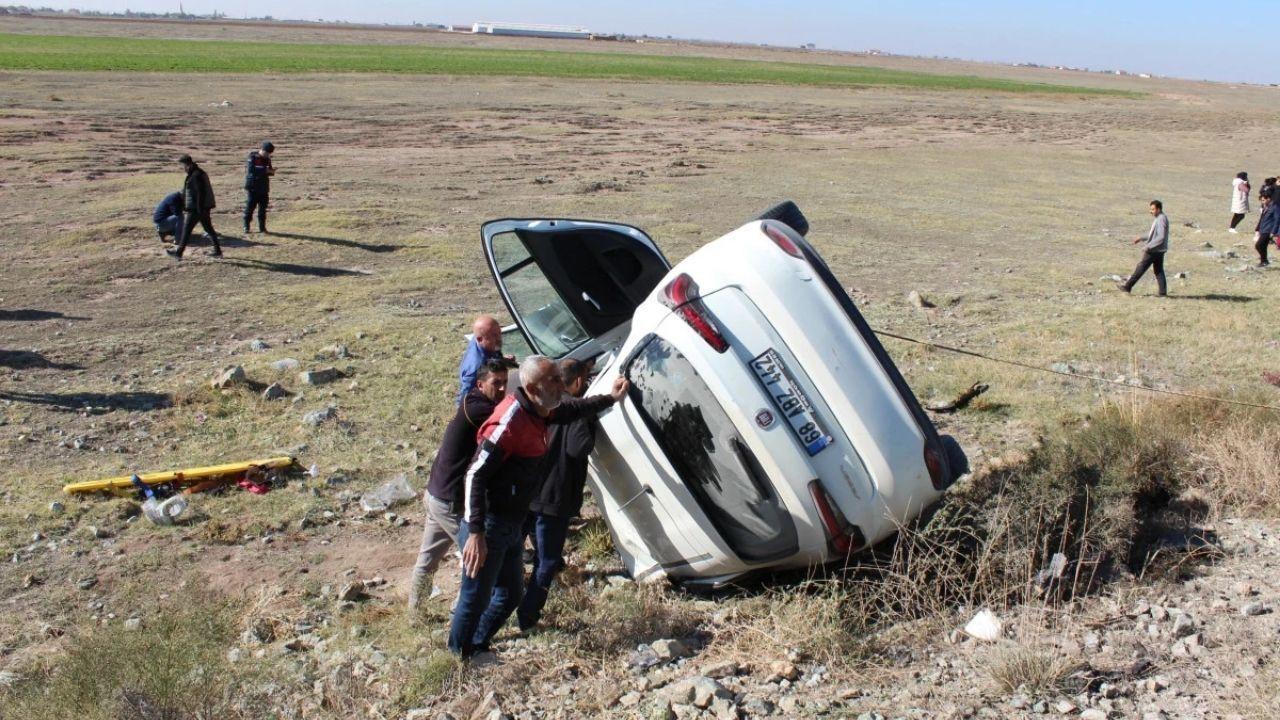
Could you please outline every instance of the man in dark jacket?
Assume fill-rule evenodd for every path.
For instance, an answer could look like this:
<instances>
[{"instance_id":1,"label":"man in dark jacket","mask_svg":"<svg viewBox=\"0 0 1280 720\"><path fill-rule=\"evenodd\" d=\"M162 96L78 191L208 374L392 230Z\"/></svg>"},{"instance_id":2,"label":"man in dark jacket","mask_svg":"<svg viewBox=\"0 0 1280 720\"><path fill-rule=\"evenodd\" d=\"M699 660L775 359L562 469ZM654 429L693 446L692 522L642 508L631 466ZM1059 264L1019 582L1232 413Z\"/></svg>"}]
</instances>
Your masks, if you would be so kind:
<instances>
[{"instance_id":1,"label":"man in dark jacket","mask_svg":"<svg viewBox=\"0 0 1280 720\"><path fill-rule=\"evenodd\" d=\"M601 411L624 397L629 384L621 376L615 381L612 393L586 399L578 409L557 410L565 388L557 365L547 357L536 355L527 357L518 368L522 386L502 401L481 428L478 437L479 446L465 477L464 518L457 537L463 548L463 574L448 640L449 650L465 658L488 650L492 638L519 604L523 585L522 545L524 520L543 479L543 458L547 451L547 422L555 412L555 420L566 422Z\"/></svg>"},{"instance_id":2,"label":"man in dark jacket","mask_svg":"<svg viewBox=\"0 0 1280 720\"><path fill-rule=\"evenodd\" d=\"M268 141L262 143L260 150L254 150L249 153L246 161L245 188L247 197L243 220L243 230L247 235L250 231L250 222L256 207L259 232L264 234L268 232L265 225L265 221L269 198L270 177L274 175L274 169L272 163L273 144Z\"/></svg>"},{"instance_id":3,"label":"man in dark jacket","mask_svg":"<svg viewBox=\"0 0 1280 720\"><path fill-rule=\"evenodd\" d=\"M444 556L458 542L458 530L462 518L464 477L477 446L477 433L507 392L508 368L503 360L489 360L478 369L475 384L464 397L453 418L446 427L430 471L430 479L423 499L426 510L425 524L418 556L411 579L408 607L413 611L419 604L421 591L427 578L434 574Z\"/></svg>"},{"instance_id":4,"label":"man in dark jacket","mask_svg":"<svg viewBox=\"0 0 1280 720\"><path fill-rule=\"evenodd\" d=\"M212 256L219 258L222 254L218 235L212 226L210 214L216 205L213 191L207 173L194 162L190 155L185 154L178 158L186 173L183 192L183 199L187 214L182 233L175 248L166 249L166 253L180 260L197 222L201 224L202 228L213 244Z\"/></svg>"},{"instance_id":5,"label":"man in dark jacket","mask_svg":"<svg viewBox=\"0 0 1280 720\"><path fill-rule=\"evenodd\" d=\"M1280 207L1277 203L1277 198L1272 195L1262 195L1261 200L1262 209L1255 242L1255 249L1259 255L1259 267L1265 267L1269 265L1268 254L1268 247L1277 234L1280 234Z\"/></svg>"},{"instance_id":6,"label":"man in dark jacket","mask_svg":"<svg viewBox=\"0 0 1280 720\"><path fill-rule=\"evenodd\" d=\"M517 612L517 620L521 631L529 629L539 621L552 581L564 566L563 553L570 521L579 515L583 503L588 458L594 446L598 424L594 413L568 424L554 425L549 439L545 468L545 480L539 493L532 503L525 531L534 538L535 560L531 579ZM581 402L590 381L590 364L574 359L565 359L559 365L568 397L563 400L562 407L572 407Z\"/></svg>"},{"instance_id":7,"label":"man in dark jacket","mask_svg":"<svg viewBox=\"0 0 1280 720\"><path fill-rule=\"evenodd\" d=\"M153 221L162 243L169 234L177 241L183 227L183 205L182 192L173 192L166 196L156 208L153 214Z\"/></svg>"}]
</instances>

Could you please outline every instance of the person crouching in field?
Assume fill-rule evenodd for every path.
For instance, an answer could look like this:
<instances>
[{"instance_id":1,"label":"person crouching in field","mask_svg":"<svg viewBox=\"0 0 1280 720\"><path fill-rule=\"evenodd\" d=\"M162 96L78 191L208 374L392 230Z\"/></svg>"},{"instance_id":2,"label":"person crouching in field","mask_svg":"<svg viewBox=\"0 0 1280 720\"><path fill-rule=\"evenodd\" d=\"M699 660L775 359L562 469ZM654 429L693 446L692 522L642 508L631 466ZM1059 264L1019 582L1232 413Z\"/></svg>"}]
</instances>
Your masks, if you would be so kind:
<instances>
[{"instance_id":1,"label":"person crouching in field","mask_svg":"<svg viewBox=\"0 0 1280 720\"><path fill-rule=\"evenodd\" d=\"M1259 267L1265 267L1269 265L1268 256L1268 246L1280 231L1280 207L1273 196L1261 196L1261 216L1258 226L1258 230L1255 242L1255 248L1259 256Z\"/></svg>"},{"instance_id":2,"label":"person crouching in field","mask_svg":"<svg viewBox=\"0 0 1280 720\"><path fill-rule=\"evenodd\" d=\"M1249 211L1249 204L1250 186L1246 172L1240 171L1232 182L1232 196L1231 209L1232 215L1229 227L1229 232L1234 233L1238 232L1236 228L1239 223Z\"/></svg>"},{"instance_id":3,"label":"person crouching in field","mask_svg":"<svg viewBox=\"0 0 1280 720\"><path fill-rule=\"evenodd\" d=\"M1129 279L1117 286L1127 294L1149 268L1153 268L1158 285L1158 294L1162 297L1167 296L1167 287L1164 269L1164 261L1169 239L1169 220L1163 212L1161 200L1152 200L1149 204L1149 211L1154 219L1148 234L1136 236L1133 244L1144 243L1142 257Z\"/></svg>"},{"instance_id":4,"label":"person crouching in field","mask_svg":"<svg viewBox=\"0 0 1280 720\"><path fill-rule=\"evenodd\" d=\"M155 209L153 215L153 222L162 242L165 242L166 236L172 236L176 242L183 228L183 215L184 207L181 192L173 192L166 196Z\"/></svg>"}]
</instances>

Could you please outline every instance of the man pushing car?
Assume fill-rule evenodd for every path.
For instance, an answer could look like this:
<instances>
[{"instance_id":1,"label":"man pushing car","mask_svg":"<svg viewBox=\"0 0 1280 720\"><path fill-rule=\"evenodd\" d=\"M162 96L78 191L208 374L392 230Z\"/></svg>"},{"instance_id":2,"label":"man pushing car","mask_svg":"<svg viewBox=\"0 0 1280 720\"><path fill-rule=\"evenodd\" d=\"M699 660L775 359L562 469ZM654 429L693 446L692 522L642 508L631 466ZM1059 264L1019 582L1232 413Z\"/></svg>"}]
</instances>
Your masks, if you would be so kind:
<instances>
[{"instance_id":1,"label":"man pushing car","mask_svg":"<svg viewBox=\"0 0 1280 720\"><path fill-rule=\"evenodd\" d=\"M527 357L519 367L520 386L497 406L478 434L479 446L465 477L464 520L457 537L463 549L461 583L448 641L449 650L465 658L488 651L491 640L521 602L524 570L522 560L524 522L544 477L543 460L547 452L548 422L568 422L606 409L624 397L630 384L621 375L615 380L610 395L596 395L556 411L566 388L558 366L548 357L537 355Z\"/></svg>"}]
</instances>

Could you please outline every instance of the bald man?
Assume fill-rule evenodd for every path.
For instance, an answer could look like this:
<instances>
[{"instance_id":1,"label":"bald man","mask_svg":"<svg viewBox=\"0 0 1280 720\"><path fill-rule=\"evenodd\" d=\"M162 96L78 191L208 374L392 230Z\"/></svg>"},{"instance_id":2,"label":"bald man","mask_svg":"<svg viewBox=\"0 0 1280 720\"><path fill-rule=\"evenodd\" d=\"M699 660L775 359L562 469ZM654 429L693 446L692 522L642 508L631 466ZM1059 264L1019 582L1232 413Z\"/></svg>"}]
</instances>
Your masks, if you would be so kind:
<instances>
[{"instance_id":1,"label":"bald man","mask_svg":"<svg viewBox=\"0 0 1280 720\"><path fill-rule=\"evenodd\" d=\"M472 328L472 336L464 353L459 368L460 385L456 400L459 405L475 385L478 370L489 360L502 359L502 338L501 327L496 319L489 315L481 315L474 320Z\"/></svg>"}]
</instances>

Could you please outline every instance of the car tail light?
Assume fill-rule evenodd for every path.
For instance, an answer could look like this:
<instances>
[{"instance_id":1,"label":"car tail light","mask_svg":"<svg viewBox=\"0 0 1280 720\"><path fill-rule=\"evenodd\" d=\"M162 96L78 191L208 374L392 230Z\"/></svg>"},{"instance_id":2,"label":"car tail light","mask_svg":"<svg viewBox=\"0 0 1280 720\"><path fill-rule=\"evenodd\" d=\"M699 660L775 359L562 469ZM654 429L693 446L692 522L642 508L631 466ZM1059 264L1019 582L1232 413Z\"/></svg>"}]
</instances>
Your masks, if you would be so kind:
<instances>
[{"instance_id":1,"label":"car tail light","mask_svg":"<svg viewBox=\"0 0 1280 720\"><path fill-rule=\"evenodd\" d=\"M728 350L729 344L716 325L710 313L700 299L697 285L688 274L681 273L664 289L661 299L662 303L679 316L705 340L716 352L723 353Z\"/></svg>"},{"instance_id":2,"label":"car tail light","mask_svg":"<svg viewBox=\"0 0 1280 720\"><path fill-rule=\"evenodd\" d=\"M929 473L931 483L935 490L943 490L947 487L946 464L937 443L927 440L924 451L924 461Z\"/></svg>"},{"instance_id":3,"label":"car tail light","mask_svg":"<svg viewBox=\"0 0 1280 720\"><path fill-rule=\"evenodd\" d=\"M772 223L764 222L764 232L777 246L789 255L798 259L805 259L799 246L781 229Z\"/></svg>"},{"instance_id":4,"label":"car tail light","mask_svg":"<svg viewBox=\"0 0 1280 720\"><path fill-rule=\"evenodd\" d=\"M828 536L831 549L837 554L848 555L866 546L865 537L857 526L850 524L838 510L819 481L815 480L809 484L810 493L818 511L821 522Z\"/></svg>"}]
</instances>

